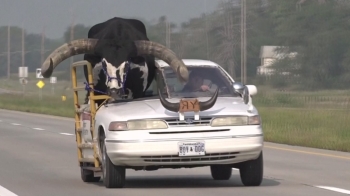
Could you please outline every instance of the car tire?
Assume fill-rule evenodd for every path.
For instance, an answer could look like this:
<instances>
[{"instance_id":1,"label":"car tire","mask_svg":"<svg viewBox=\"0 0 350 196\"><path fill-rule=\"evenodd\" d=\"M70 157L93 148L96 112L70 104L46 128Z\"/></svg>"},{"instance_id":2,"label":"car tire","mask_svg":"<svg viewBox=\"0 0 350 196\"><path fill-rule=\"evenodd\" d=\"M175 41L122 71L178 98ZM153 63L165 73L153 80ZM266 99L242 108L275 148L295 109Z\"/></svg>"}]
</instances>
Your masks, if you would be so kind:
<instances>
[{"instance_id":1,"label":"car tire","mask_svg":"<svg viewBox=\"0 0 350 196\"><path fill-rule=\"evenodd\" d=\"M95 178L94 173L93 171L81 168L81 177L84 182L99 182L101 178L102 177L96 177Z\"/></svg>"},{"instance_id":2,"label":"car tire","mask_svg":"<svg viewBox=\"0 0 350 196\"><path fill-rule=\"evenodd\" d=\"M246 186L260 186L261 183L263 179L263 152L261 152L258 158L254 160L251 160L241 163L239 168L241 180L245 187Z\"/></svg>"},{"instance_id":3,"label":"car tire","mask_svg":"<svg viewBox=\"0 0 350 196\"><path fill-rule=\"evenodd\" d=\"M211 174L213 179L216 180L229 180L231 178L232 174L232 168L228 166L224 165L212 165L211 167L210 165Z\"/></svg>"},{"instance_id":4,"label":"car tire","mask_svg":"<svg viewBox=\"0 0 350 196\"><path fill-rule=\"evenodd\" d=\"M114 165L111 161L106 152L106 147L103 141L102 146L102 165L103 181L106 188L123 188L125 184L125 167L117 166Z\"/></svg>"}]
</instances>

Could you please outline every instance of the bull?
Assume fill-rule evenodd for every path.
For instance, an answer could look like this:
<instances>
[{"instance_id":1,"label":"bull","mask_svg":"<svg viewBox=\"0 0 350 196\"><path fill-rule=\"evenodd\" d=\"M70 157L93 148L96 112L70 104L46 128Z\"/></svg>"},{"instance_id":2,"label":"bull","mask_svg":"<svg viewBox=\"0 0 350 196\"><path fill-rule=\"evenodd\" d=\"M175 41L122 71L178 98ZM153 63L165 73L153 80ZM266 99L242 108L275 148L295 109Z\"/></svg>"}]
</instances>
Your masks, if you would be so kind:
<instances>
[{"instance_id":1,"label":"bull","mask_svg":"<svg viewBox=\"0 0 350 196\"><path fill-rule=\"evenodd\" d=\"M92 65L94 74L94 88L96 96L105 92L112 98L116 99L128 96L132 98L139 98L144 96L146 91L155 77L156 65L155 58L161 59L170 65L182 83L188 81L188 71L182 60L177 57L174 52L160 44L150 41L147 36L145 25L140 20L115 17L104 22L96 24L89 29L88 38L74 40L59 47L48 56L42 65L42 74L45 79L52 75L54 69L64 60L75 55L84 54L84 60L88 61ZM162 104L168 108L175 111L173 104L161 98ZM87 69L84 65L84 73L87 81ZM206 105L212 105L212 100L211 103L200 103ZM95 101L100 105L102 101Z\"/></svg>"}]
</instances>

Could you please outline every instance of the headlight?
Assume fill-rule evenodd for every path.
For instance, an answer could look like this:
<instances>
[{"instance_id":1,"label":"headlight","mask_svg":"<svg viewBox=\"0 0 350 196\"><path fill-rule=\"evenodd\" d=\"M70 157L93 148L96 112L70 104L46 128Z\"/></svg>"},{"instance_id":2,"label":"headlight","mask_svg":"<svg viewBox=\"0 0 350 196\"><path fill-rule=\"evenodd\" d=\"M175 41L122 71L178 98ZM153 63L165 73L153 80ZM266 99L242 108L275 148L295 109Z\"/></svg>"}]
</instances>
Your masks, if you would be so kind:
<instances>
[{"instance_id":1,"label":"headlight","mask_svg":"<svg viewBox=\"0 0 350 196\"><path fill-rule=\"evenodd\" d=\"M120 122L114 121L116 122L111 122L109 125L109 131L123 131L127 130L127 126L126 122Z\"/></svg>"},{"instance_id":2,"label":"headlight","mask_svg":"<svg viewBox=\"0 0 350 196\"><path fill-rule=\"evenodd\" d=\"M259 125L260 123L260 116L258 115L254 116L249 116L225 117L219 117L212 120L211 125L212 126L234 126L253 125Z\"/></svg>"},{"instance_id":3,"label":"headlight","mask_svg":"<svg viewBox=\"0 0 350 196\"><path fill-rule=\"evenodd\" d=\"M252 116L248 117L248 125L260 125L261 123L261 119L259 115L255 115L257 116Z\"/></svg>"},{"instance_id":4,"label":"headlight","mask_svg":"<svg viewBox=\"0 0 350 196\"><path fill-rule=\"evenodd\" d=\"M128 128L130 130L148 129L164 129L168 128L167 124L164 121L160 120L132 120L127 122Z\"/></svg>"},{"instance_id":5,"label":"headlight","mask_svg":"<svg viewBox=\"0 0 350 196\"><path fill-rule=\"evenodd\" d=\"M167 124L164 121L160 120L130 120L132 121L122 122L116 121L110 123L109 128L110 131L119 131L136 130L155 129L164 129L168 128Z\"/></svg>"}]
</instances>

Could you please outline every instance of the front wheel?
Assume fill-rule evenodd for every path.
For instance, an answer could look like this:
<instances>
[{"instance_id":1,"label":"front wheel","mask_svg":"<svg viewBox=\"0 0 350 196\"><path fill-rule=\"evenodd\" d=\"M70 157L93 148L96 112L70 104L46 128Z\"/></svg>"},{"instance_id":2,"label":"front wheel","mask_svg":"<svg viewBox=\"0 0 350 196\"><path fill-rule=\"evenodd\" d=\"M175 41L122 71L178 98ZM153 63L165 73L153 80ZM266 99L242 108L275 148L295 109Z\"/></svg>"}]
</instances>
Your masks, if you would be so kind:
<instances>
[{"instance_id":1,"label":"front wheel","mask_svg":"<svg viewBox=\"0 0 350 196\"><path fill-rule=\"evenodd\" d=\"M106 188L123 188L125 183L125 167L117 166L114 165L111 161L106 152L106 147L104 142L102 142L102 164L103 178L104 184Z\"/></svg>"},{"instance_id":2,"label":"front wheel","mask_svg":"<svg viewBox=\"0 0 350 196\"><path fill-rule=\"evenodd\" d=\"M263 179L263 152L261 152L258 158L254 160L250 160L246 162L241 163L239 168L240 172L240 175L242 183L246 186L259 186L261 183Z\"/></svg>"}]
</instances>

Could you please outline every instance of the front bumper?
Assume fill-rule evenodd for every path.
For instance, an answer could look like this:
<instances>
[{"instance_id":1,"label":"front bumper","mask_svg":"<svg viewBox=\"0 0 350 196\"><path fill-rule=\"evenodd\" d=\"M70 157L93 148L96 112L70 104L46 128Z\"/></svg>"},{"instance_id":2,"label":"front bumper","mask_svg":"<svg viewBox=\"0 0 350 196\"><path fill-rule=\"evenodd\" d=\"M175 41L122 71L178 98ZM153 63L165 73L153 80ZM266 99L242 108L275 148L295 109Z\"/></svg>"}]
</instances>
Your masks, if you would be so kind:
<instances>
[{"instance_id":1,"label":"front bumper","mask_svg":"<svg viewBox=\"0 0 350 196\"><path fill-rule=\"evenodd\" d=\"M237 134L232 130L220 135L195 134L188 135L184 134L178 134L174 135L170 134L165 138L149 138L129 140L125 139L119 139L116 137L106 139L105 141L107 153L113 164L125 166L181 166L200 165L223 164L231 164L245 161L255 159L258 157L263 147L263 135L261 130L258 128L253 131L248 131L251 133L245 134ZM205 155L199 156L179 156L178 146L178 142L193 142L200 141L205 142Z\"/></svg>"}]
</instances>

